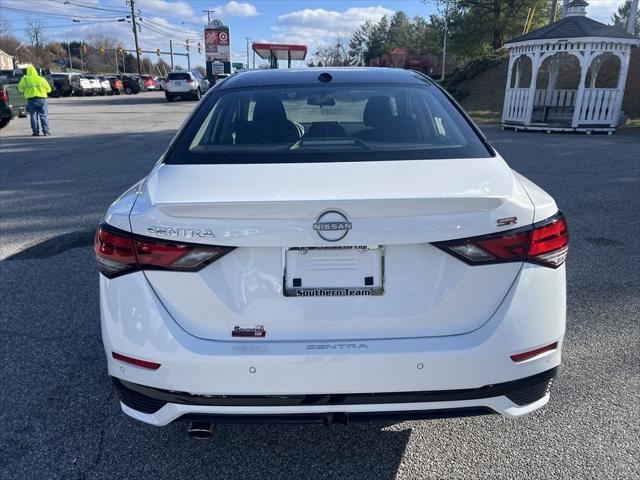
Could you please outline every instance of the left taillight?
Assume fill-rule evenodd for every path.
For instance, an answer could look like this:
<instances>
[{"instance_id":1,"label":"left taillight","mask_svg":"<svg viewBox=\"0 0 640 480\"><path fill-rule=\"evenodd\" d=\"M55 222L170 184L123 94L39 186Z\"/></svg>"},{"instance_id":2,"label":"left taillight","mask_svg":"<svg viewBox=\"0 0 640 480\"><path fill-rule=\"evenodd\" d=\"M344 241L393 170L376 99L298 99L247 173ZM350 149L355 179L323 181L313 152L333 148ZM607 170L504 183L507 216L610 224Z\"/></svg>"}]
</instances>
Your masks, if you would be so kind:
<instances>
[{"instance_id":1,"label":"left taillight","mask_svg":"<svg viewBox=\"0 0 640 480\"><path fill-rule=\"evenodd\" d=\"M9 101L8 92L7 88L3 87L1 88L0 89L0 101L7 102Z\"/></svg>"},{"instance_id":2,"label":"left taillight","mask_svg":"<svg viewBox=\"0 0 640 480\"><path fill-rule=\"evenodd\" d=\"M112 278L139 270L197 271L231 251L236 247L213 246L168 242L140 236L115 228L103 223L98 228L95 236L94 249L99 269L107 278Z\"/></svg>"},{"instance_id":3,"label":"left taillight","mask_svg":"<svg viewBox=\"0 0 640 480\"><path fill-rule=\"evenodd\" d=\"M530 262L553 268L557 268L564 263L568 250L569 235L566 220L561 211L555 215L530 226L500 233L433 243L433 245L455 256L470 265L481 265L511 262Z\"/></svg>"}]
</instances>

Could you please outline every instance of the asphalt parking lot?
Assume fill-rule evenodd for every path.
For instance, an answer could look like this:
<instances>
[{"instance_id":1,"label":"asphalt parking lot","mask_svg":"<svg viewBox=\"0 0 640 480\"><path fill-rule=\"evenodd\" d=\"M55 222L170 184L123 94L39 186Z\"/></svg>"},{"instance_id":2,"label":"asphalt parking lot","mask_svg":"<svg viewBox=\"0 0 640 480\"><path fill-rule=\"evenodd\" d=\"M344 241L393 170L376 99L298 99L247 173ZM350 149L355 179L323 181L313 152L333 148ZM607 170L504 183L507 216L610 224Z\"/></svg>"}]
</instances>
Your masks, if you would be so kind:
<instances>
[{"instance_id":1,"label":"asphalt parking lot","mask_svg":"<svg viewBox=\"0 0 640 480\"><path fill-rule=\"evenodd\" d=\"M640 244L640 132L627 130L612 136L517 133L486 126L486 134L512 166L550 192L569 218L572 239L568 267L568 328L562 367L549 406L517 422L496 416L328 429L318 426L223 426L212 441L200 442L188 438L184 423L157 429L137 422L122 414L106 372L99 325L97 272L91 249L93 228L112 200L149 171L195 102L167 103L160 93L129 96L54 99L49 102L52 137L32 138L27 119L17 119L0 133L0 479L43 479L306 478L347 479L480 478L632 479L640 476Z\"/></svg>"}]
</instances>

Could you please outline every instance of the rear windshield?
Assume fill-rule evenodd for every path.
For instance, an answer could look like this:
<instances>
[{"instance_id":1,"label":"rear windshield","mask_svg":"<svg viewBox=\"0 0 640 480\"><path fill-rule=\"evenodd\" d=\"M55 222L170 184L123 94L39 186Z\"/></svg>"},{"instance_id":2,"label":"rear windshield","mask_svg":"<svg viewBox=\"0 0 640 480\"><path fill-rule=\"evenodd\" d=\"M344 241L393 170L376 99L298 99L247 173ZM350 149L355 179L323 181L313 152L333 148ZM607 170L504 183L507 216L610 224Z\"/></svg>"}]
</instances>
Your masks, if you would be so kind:
<instances>
[{"instance_id":1,"label":"rear windshield","mask_svg":"<svg viewBox=\"0 0 640 480\"><path fill-rule=\"evenodd\" d=\"M189 73L169 73L168 78L170 80L188 80L191 78Z\"/></svg>"},{"instance_id":2,"label":"rear windshield","mask_svg":"<svg viewBox=\"0 0 640 480\"><path fill-rule=\"evenodd\" d=\"M217 89L208 95L180 136L175 146L165 160L167 164L263 163L360 161L490 157L491 154L479 136L446 96L436 87L428 84L423 86L384 84L293 86L229 89Z\"/></svg>"}]
</instances>

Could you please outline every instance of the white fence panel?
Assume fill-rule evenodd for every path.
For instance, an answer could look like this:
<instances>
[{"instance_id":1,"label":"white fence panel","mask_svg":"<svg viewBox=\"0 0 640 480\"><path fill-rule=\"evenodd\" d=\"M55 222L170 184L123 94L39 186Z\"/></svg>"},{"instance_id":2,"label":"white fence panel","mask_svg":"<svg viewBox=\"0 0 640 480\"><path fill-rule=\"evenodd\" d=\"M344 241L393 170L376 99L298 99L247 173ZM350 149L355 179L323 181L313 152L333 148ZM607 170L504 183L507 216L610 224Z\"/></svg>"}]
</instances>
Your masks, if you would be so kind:
<instances>
[{"instance_id":1,"label":"white fence panel","mask_svg":"<svg viewBox=\"0 0 640 480\"><path fill-rule=\"evenodd\" d=\"M577 90L567 89L561 89L551 90L542 89L536 90L536 94L534 100L534 106L561 107L574 107L577 94Z\"/></svg>"},{"instance_id":2,"label":"white fence panel","mask_svg":"<svg viewBox=\"0 0 640 480\"><path fill-rule=\"evenodd\" d=\"M528 88L510 88L506 90L503 117L503 121L520 121L524 122L526 118L529 90Z\"/></svg>"},{"instance_id":3,"label":"white fence panel","mask_svg":"<svg viewBox=\"0 0 640 480\"><path fill-rule=\"evenodd\" d=\"M619 95L622 95L622 90L614 89L589 88L584 90L584 95L578 118L578 124L609 124L616 123L615 119L617 112L615 111Z\"/></svg>"}]
</instances>

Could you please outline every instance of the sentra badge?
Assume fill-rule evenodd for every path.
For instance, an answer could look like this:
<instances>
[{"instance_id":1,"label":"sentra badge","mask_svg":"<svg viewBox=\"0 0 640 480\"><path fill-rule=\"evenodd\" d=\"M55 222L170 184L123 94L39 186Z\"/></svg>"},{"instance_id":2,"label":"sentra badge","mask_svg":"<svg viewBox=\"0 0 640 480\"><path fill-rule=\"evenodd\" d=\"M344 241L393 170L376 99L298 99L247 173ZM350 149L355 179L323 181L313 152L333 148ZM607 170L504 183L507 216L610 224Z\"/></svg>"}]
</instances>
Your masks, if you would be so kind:
<instances>
[{"instance_id":1,"label":"sentra badge","mask_svg":"<svg viewBox=\"0 0 640 480\"><path fill-rule=\"evenodd\" d=\"M148 226L146 229L146 233L151 235L172 237L189 238L216 238L212 230L204 229L195 229L171 227L153 226Z\"/></svg>"},{"instance_id":2,"label":"sentra badge","mask_svg":"<svg viewBox=\"0 0 640 480\"><path fill-rule=\"evenodd\" d=\"M345 215L338 211L334 210L328 210L321 214L313 225L313 228L323 240L331 242L336 242L344 238L352 227L352 224Z\"/></svg>"}]
</instances>

